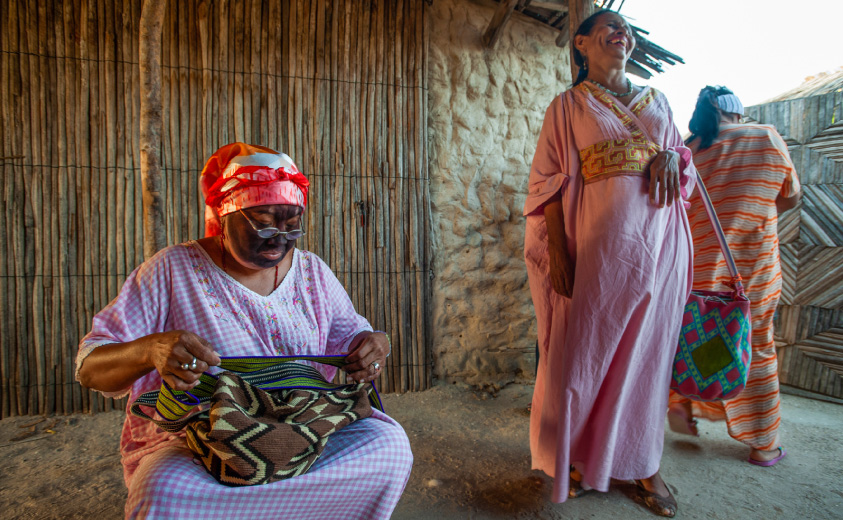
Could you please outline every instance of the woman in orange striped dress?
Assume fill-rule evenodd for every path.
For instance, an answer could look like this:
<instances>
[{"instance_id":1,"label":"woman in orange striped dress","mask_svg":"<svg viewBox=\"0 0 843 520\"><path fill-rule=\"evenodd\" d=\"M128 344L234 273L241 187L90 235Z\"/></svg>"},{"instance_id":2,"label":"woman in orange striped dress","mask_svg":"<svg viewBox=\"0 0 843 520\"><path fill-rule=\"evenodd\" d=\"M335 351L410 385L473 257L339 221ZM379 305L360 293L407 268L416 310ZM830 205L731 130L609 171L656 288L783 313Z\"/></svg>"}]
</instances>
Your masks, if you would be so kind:
<instances>
[{"instance_id":1,"label":"woman in orange striped dress","mask_svg":"<svg viewBox=\"0 0 843 520\"><path fill-rule=\"evenodd\" d=\"M692 134L687 143L693 152L694 162L709 192L751 302L752 338L752 360L745 391L729 401L697 402L671 392L668 416L671 430L698 436L695 417L726 421L730 436L752 448L747 462L761 466L773 466L787 454L777 438L780 419L776 352L773 337L773 317L781 292L781 273L779 260L777 226L778 214L795 207L801 194L799 181L784 141L771 125L739 124L744 109L739 99L727 88L707 86L700 94L689 126ZM723 290L721 283L730 279L726 264L701 202L698 191L690 199L692 206L689 217L694 243L694 290Z\"/></svg>"}]
</instances>

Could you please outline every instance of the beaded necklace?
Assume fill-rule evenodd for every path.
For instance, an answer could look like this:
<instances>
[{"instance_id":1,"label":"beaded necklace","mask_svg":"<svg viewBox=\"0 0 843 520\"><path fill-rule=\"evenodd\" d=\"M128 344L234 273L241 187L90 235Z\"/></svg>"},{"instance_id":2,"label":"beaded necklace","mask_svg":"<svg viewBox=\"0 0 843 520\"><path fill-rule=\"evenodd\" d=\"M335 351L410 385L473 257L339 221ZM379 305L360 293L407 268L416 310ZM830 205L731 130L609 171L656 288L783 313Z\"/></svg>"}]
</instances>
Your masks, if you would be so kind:
<instances>
[{"instance_id":1,"label":"beaded necklace","mask_svg":"<svg viewBox=\"0 0 843 520\"><path fill-rule=\"evenodd\" d=\"M600 83L590 78L587 80L603 91L608 93L617 98L621 97L625 97L633 93L634 89L630 79L626 77L627 87L627 91L623 93L618 93L606 87Z\"/></svg>"}]
</instances>

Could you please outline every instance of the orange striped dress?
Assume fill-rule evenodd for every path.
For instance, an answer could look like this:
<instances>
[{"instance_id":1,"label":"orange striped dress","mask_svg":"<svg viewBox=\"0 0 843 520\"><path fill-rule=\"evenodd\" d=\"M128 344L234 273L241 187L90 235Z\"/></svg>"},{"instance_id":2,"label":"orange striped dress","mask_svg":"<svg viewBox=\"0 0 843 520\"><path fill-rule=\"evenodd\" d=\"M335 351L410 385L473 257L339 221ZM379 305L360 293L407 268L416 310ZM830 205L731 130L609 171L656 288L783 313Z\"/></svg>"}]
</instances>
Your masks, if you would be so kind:
<instances>
[{"instance_id":1,"label":"orange striped dress","mask_svg":"<svg viewBox=\"0 0 843 520\"><path fill-rule=\"evenodd\" d=\"M799 192L800 184L785 143L773 127L768 125L721 125L719 135L708 149L698 150L699 138L689 145L694 155L694 162L706 185L751 302L752 340L752 361L745 390L733 400L712 403L692 402L693 415L711 420L726 420L730 436L757 450L772 450L778 446L778 429L780 421L777 363L773 334L773 317L781 292L781 274L778 249L776 197L780 194L788 199ZM731 278L697 190L690 199L692 207L688 213L694 241L694 290L728 290L721 284ZM670 404L681 403L687 399L671 391Z\"/></svg>"}]
</instances>

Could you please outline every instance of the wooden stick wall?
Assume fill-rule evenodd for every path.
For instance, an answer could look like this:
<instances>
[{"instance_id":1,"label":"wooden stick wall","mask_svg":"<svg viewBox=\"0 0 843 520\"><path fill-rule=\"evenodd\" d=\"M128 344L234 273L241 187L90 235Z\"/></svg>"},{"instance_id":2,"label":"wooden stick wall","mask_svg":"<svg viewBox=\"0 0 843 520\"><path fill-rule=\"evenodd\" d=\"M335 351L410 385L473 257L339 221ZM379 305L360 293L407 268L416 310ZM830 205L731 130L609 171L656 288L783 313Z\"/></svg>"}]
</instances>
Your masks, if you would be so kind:
<instances>
[{"instance_id":1,"label":"wooden stick wall","mask_svg":"<svg viewBox=\"0 0 843 520\"><path fill-rule=\"evenodd\" d=\"M208 155L221 145L237 140L273 147L290 154L312 183L306 221L308 234L298 245L323 257L344 285L358 311L392 337L393 351L379 386L386 391L424 390L431 381L426 318L429 295L429 185L426 136L427 106L427 35L424 0L316 0L256 1L189 0L168 2L162 47L164 125L161 162L166 188L167 240L171 244L201 237L203 208L197 178ZM0 241L0 416L108 410L126 405L82 388L74 379L76 348L95 314L117 294L125 277L143 260L143 244L139 128L138 28L141 0L0 1L0 175L4 200Z\"/></svg>"}]
</instances>

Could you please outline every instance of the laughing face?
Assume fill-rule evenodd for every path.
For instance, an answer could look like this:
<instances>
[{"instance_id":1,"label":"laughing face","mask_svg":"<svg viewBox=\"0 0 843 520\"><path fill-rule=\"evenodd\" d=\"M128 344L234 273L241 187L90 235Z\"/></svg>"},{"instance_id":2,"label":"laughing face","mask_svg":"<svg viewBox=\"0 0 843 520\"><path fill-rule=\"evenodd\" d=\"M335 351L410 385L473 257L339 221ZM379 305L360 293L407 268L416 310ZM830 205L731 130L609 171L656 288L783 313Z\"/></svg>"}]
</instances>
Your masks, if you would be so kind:
<instances>
[{"instance_id":1,"label":"laughing face","mask_svg":"<svg viewBox=\"0 0 843 520\"><path fill-rule=\"evenodd\" d=\"M621 16L614 13L606 13L599 16L597 21L588 35L577 35L575 41L576 48L589 60L600 60L601 58L618 59L624 62L629 58L636 43L630 27Z\"/></svg>"},{"instance_id":2,"label":"laughing face","mask_svg":"<svg viewBox=\"0 0 843 520\"><path fill-rule=\"evenodd\" d=\"M256 270L271 268L278 264L295 247L296 241L286 239L284 234L265 239L260 237L255 229L274 227L281 231L290 231L302 229L302 215L303 209L298 206L277 204L253 207L225 215L223 223L228 251L237 262L247 269Z\"/></svg>"}]
</instances>

